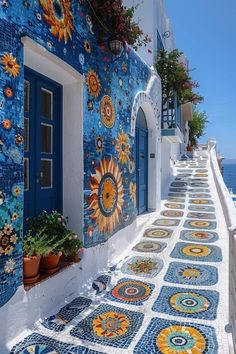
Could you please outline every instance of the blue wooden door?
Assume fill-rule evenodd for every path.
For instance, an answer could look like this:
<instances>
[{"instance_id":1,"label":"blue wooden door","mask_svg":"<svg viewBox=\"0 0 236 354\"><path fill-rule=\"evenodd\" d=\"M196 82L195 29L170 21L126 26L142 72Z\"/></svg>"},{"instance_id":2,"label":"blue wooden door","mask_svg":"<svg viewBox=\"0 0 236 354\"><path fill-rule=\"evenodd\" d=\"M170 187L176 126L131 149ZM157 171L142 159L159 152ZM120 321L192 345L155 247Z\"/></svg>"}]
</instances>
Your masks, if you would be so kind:
<instances>
[{"instance_id":1,"label":"blue wooden door","mask_svg":"<svg viewBox=\"0 0 236 354\"><path fill-rule=\"evenodd\" d=\"M148 135L147 131L141 128L136 127L136 171L137 193L137 204L138 214L141 214L147 210L147 205L148 199L147 201L148 183Z\"/></svg>"},{"instance_id":2,"label":"blue wooden door","mask_svg":"<svg viewBox=\"0 0 236 354\"><path fill-rule=\"evenodd\" d=\"M39 214L43 211L62 210L62 114L62 87L57 83L25 67L24 96L24 129L25 133L24 140L24 184L25 188L24 197L24 218L35 216Z\"/></svg>"}]
</instances>

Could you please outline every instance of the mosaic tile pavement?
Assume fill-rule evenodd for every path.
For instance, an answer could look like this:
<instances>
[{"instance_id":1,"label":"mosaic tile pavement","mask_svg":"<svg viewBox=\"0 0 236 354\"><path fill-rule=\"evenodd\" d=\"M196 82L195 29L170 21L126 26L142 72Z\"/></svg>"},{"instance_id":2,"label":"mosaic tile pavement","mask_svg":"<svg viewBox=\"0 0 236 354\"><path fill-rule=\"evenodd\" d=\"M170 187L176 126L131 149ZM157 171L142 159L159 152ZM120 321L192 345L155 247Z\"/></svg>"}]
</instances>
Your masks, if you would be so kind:
<instances>
[{"instance_id":1,"label":"mosaic tile pavement","mask_svg":"<svg viewBox=\"0 0 236 354\"><path fill-rule=\"evenodd\" d=\"M222 281L223 275L222 266L225 261L223 247L227 247L227 238L222 239L226 234L222 221L218 200L212 186L213 181L210 168L198 168L204 164L196 159L193 164L188 160L179 166L183 169L178 169L177 177L183 179L172 182L170 188L173 192L169 193L161 211L153 215L147 225L119 263L109 267L107 271L94 277L94 281L89 280L89 294L75 299L60 310L56 314L37 324L33 332L24 339L21 338L9 353L14 354L87 354L112 353L121 354L125 353L146 354L178 354L228 354L227 341L225 330L224 315L225 297L222 291ZM209 177L209 188L202 188L203 180L195 179ZM188 182L195 187L187 189Z\"/></svg>"}]
</instances>

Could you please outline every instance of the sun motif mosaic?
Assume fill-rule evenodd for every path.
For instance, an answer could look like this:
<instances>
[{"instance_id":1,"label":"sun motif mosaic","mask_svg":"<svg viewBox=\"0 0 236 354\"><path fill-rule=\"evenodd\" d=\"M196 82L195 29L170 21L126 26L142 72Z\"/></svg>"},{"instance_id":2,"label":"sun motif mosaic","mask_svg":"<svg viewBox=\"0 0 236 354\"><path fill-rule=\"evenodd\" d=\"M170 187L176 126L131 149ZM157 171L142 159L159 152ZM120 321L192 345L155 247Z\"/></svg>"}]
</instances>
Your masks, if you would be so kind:
<instances>
[{"instance_id":1,"label":"sun motif mosaic","mask_svg":"<svg viewBox=\"0 0 236 354\"><path fill-rule=\"evenodd\" d=\"M8 224L5 224L0 230L0 255L8 255L12 254L13 251L16 243L17 243L18 239L17 234L15 230L12 225Z\"/></svg>"},{"instance_id":2,"label":"sun motif mosaic","mask_svg":"<svg viewBox=\"0 0 236 354\"><path fill-rule=\"evenodd\" d=\"M178 198L181 197L179 198L184 197L185 197L187 196L183 193L175 193L172 192L168 193L169 198L170 197L174 197Z\"/></svg>"},{"instance_id":3,"label":"sun motif mosaic","mask_svg":"<svg viewBox=\"0 0 236 354\"><path fill-rule=\"evenodd\" d=\"M133 339L135 335L138 331L142 324L144 316L144 314L105 304L101 305L87 317L81 321L71 330L70 334L75 337L79 338L79 339L88 341L93 343L97 343L113 347L122 348L128 348Z\"/></svg>"},{"instance_id":4,"label":"sun motif mosaic","mask_svg":"<svg viewBox=\"0 0 236 354\"><path fill-rule=\"evenodd\" d=\"M111 291L106 294L105 298L110 300L127 304L135 305L140 306L138 305L143 305L143 302L147 301L151 295L155 286L152 284L136 280L125 278L120 280L117 284Z\"/></svg>"},{"instance_id":5,"label":"sun motif mosaic","mask_svg":"<svg viewBox=\"0 0 236 354\"><path fill-rule=\"evenodd\" d=\"M20 66L17 62L17 59L10 53L5 53L1 58L1 62L4 72L10 76L14 78L16 78L19 74Z\"/></svg>"},{"instance_id":6,"label":"sun motif mosaic","mask_svg":"<svg viewBox=\"0 0 236 354\"><path fill-rule=\"evenodd\" d=\"M183 182L172 182L171 185L171 187L186 187L188 184L189 183Z\"/></svg>"},{"instance_id":7,"label":"sun motif mosaic","mask_svg":"<svg viewBox=\"0 0 236 354\"><path fill-rule=\"evenodd\" d=\"M100 112L101 110L101 116L102 122L106 128L110 128L109 129L113 127L115 123L115 109L114 104L110 96L106 95L102 97L101 103L101 107ZM123 152L127 155L129 147L129 145L127 141L125 146L126 150ZM119 142L121 138L123 139L122 141L124 142L124 136L119 137L118 135L118 140Z\"/></svg>"},{"instance_id":8,"label":"sun motif mosaic","mask_svg":"<svg viewBox=\"0 0 236 354\"><path fill-rule=\"evenodd\" d=\"M155 277L161 270L163 267L163 261L155 257L148 257L136 256L128 260L123 264L121 268L121 272L128 274L142 277L149 278Z\"/></svg>"},{"instance_id":9,"label":"sun motif mosaic","mask_svg":"<svg viewBox=\"0 0 236 354\"><path fill-rule=\"evenodd\" d=\"M185 207L185 205L184 204L176 203L166 203L163 205L167 208L172 209L184 209Z\"/></svg>"},{"instance_id":10,"label":"sun motif mosaic","mask_svg":"<svg viewBox=\"0 0 236 354\"><path fill-rule=\"evenodd\" d=\"M209 194L210 193L210 189L204 188L190 188L189 191L191 193L197 193L197 194L201 193L205 193ZM207 198L209 198L208 196Z\"/></svg>"},{"instance_id":11,"label":"sun motif mosaic","mask_svg":"<svg viewBox=\"0 0 236 354\"><path fill-rule=\"evenodd\" d=\"M215 211L215 208L210 206L203 205L199 204L201 205L189 205L189 210L200 211ZM189 197L192 198L202 199L207 198L205 199L211 198L211 195L207 194L190 194Z\"/></svg>"},{"instance_id":12,"label":"sun motif mosaic","mask_svg":"<svg viewBox=\"0 0 236 354\"><path fill-rule=\"evenodd\" d=\"M197 229L203 229L212 230L216 229L217 224L216 223L215 221L201 220L195 220L187 219L184 224L184 228Z\"/></svg>"},{"instance_id":13,"label":"sun motif mosaic","mask_svg":"<svg viewBox=\"0 0 236 354\"><path fill-rule=\"evenodd\" d=\"M67 344L39 334L37 333L33 333L15 346L11 350L10 354L67 354L101 354L101 352L95 351L82 346L76 346Z\"/></svg>"},{"instance_id":14,"label":"sun motif mosaic","mask_svg":"<svg viewBox=\"0 0 236 354\"><path fill-rule=\"evenodd\" d=\"M174 258L184 259L192 261L216 262L221 262L222 260L222 253L220 248L216 246L211 245L193 244L182 242L178 242L175 246L170 256Z\"/></svg>"},{"instance_id":15,"label":"sun motif mosaic","mask_svg":"<svg viewBox=\"0 0 236 354\"><path fill-rule=\"evenodd\" d=\"M208 173L208 170L206 169L197 169L196 172L199 173Z\"/></svg>"},{"instance_id":16,"label":"sun motif mosaic","mask_svg":"<svg viewBox=\"0 0 236 354\"><path fill-rule=\"evenodd\" d=\"M183 198L178 198L170 197L169 199L168 197L168 202L175 203L185 203L185 199Z\"/></svg>"},{"instance_id":17,"label":"sun motif mosaic","mask_svg":"<svg viewBox=\"0 0 236 354\"><path fill-rule=\"evenodd\" d=\"M215 220L216 218L215 214L211 213L207 213L195 212L189 212L187 215L188 218L199 219L204 219Z\"/></svg>"},{"instance_id":18,"label":"sun motif mosaic","mask_svg":"<svg viewBox=\"0 0 236 354\"><path fill-rule=\"evenodd\" d=\"M47 23L50 27L50 30L53 36L57 37L60 43L63 39L66 44L68 41L68 39L72 39L72 32L74 28L73 21L73 17L71 11L71 2L66 0L53 0L55 1L47 0L40 0L40 4L43 9L43 17Z\"/></svg>"},{"instance_id":19,"label":"sun motif mosaic","mask_svg":"<svg viewBox=\"0 0 236 354\"><path fill-rule=\"evenodd\" d=\"M133 249L134 251L144 253L159 253L163 251L166 248L167 244L163 242L144 241L140 241Z\"/></svg>"},{"instance_id":20,"label":"sun motif mosaic","mask_svg":"<svg viewBox=\"0 0 236 354\"><path fill-rule=\"evenodd\" d=\"M92 70L89 70L86 76L86 81L85 79L88 89L89 93L94 97L97 98L100 94L101 86L99 78L96 72Z\"/></svg>"},{"instance_id":21,"label":"sun motif mosaic","mask_svg":"<svg viewBox=\"0 0 236 354\"><path fill-rule=\"evenodd\" d=\"M209 184L208 183L200 182L194 182L189 185L192 187L208 188L209 186Z\"/></svg>"},{"instance_id":22,"label":"sun motif mosaic","mask_svg":"<svg viewBox=\"0 0 236 354\"><path fill-rule=\"evenodd\" d=\"M179 193L186 193L188 191L187 188L176 188L178 187L174 188L173 187L169 189L170 192Z\"/></svg>"},{"instance_id":23,"label":"sun motif mosaic","mask_svg":"<svg viewBox=\"0 0 236 354\"><path fill-rule=\"evenodd\" d=\"M95 168L95 173L91 177L89 186L91 191L90 195L87 200L89 208L92 212L90 216L91 219L96 221L100 232L112 232L115 228L119 221L119 217L121 213L124 202L123 195L124 197L124 193L122 181L122 176L118 166L115 162L112 157L109 159L105 158L101 160L99 166Z\"/></svg>"},{"instance_id":24,"label":"sun motif mosaic","mask_svg":"<svg viewBox=\"0 0 236 354\"><path fill-rule=\"evenodd\" d=\"M123 132L122 131L118 133L118 134L116 146L116 150L118 153L118 158L121 164L126 164L129 162L130 156L130 151L129 136Z\"/></svg>"},{"instance_id":25,"label":"sun motif mosaic","mask_svg":"<svg viewBox=\"0 0 236 354\"><path fill-rule=\"evenodd\" d=\"M158 312L165 313L172 316L178 316L196 318L211 320L214 320L216 317L219 300L219 294L217 291L209 290L192 290L183 288L175 287L169 287L166 286L162 287L159 295L153 305L152 310Z\"/></svg>"},{"instance_id":26,"label":"sun motif mosaic","mask_svg":"<svg viewBox=\"0 0 236 354\"><path fill-rule=\"evenodd\" d=\"M89 299L81 297L79 297L73 300L73 301L62 308L60 310L57 314L50 317L43 321L42 324L45 328L52 330L55 332L59 332L63 331L67 323L68 323L77 316L85 309L91 305L92 301Z\"/></svg>"},{"instance_id":27,"label":"sun motif mosaic","mask_svg":"<svg viewBox=\"0 0 236 354\"><path fill-rule=\"evenodd\" d=\"M180 239L187 241L197 242L206 243L211 243L216 242L219 238L218 234L214 232L210 231L197 231L183 230L180 235Z\"/></svg>"},{"instance_id":28,"label":"sun motif mosaic","mask_svg":"<svg viewBox=\"0 0 236 354\"><path fill-rule=\"evenodd\" d=\"M136 346L133 352L135 354L185 354L189 353L194 354L218 354L218 346L214 327L190 323L184 323L157 318L152 318L152 319L145 332Z\"/></svg>"},{"instance_id":29,"label":"sun motif mosaic","mask_svg":"<svg viewBox=\"0 0 236 354\"><path fill-rule=\"evenodd\" d=\"M202 286L208 286L215 285L218 281L218 271L215 267L207 265L203 265L188 263L187 265L186 263L172 262L170 264L164 279L167 282L179 284L193 285Z\"/></svg>"},{"instance_id":30,"label":"sun motif mosaic","mask_svg":"<svg viewBox=\"0 0 236 354\"><path fill-rule=\"evenodd\" d=\"M146 230L143 236L143 237L152 238L168 238L172 236L173 231L168 229L158 228L152 228L154 229L150 229ZM168 226L170 225L165 225Z\"/></svg>"},{"instance_id":31,"label":"sun motif mosaic","mask_svg":"<svg viewBox=\"0 0 236 354\"><path fill-rule=\"evenodd\" d=\"M191 177L192 174L190 173L180 173L176 176L180 177L185 178Z\"/></svg>"},{"instance_id":32,"label":"sun motif mosaic","mask_svg":"<svg viewBox=\"0 0 236 354\"><path fill-rule=\"evenodd\" d=\"M178 226L180 222L180 220L174 219L158 219L153 222L153 225L160 226L170 226L168 227Z\"/></svg>"},{"instance_id":33,"label":"sun motif mosaic","mask_svg":"<svg viewBox=\"0 0 236 354\"><path fill-rule=\"evenodd\" d=\"M161 212L161 215L167 217L182 217L184 214L185 213L181 211L171 210L165 210Z\"/></svg>"}]
</instances>

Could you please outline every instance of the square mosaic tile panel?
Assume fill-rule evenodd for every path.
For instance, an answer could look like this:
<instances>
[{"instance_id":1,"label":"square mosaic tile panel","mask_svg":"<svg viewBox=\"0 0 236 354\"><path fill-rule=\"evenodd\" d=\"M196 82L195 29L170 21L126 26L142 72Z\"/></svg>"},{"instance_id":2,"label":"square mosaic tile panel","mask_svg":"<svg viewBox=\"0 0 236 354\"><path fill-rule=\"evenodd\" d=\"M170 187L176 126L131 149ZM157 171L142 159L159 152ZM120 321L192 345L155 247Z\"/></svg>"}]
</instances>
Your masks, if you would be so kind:
<instances>
[{"instance_id":1,"label":"square mosaic tile panel","mask_svg":"<svg viewBox=\"0 0 236 354\"><path fill-rule=\"evenodd\" d=\"M190 188L189 191L191 193L210 193L210 189L200 188Z\"/></svg>"},{"instance_id":2,"label":"square mosaic tile panel","mask_svg":"<svg viewBox=\"0 0 236 354\"><path fill-rule=\"evenodd\" d=\"M190 199L189 202L190 204L201 205L212 205L213 203L213 201L212 200L204 199Z\"/></svg>"},{"instance_id":3,"label":"square mosaic tile panel","mask_svg":"<svg viewBox=\"0 0 236 354\"><path fill-rule=\"evenodd\" d=\"M82 346L78 346L70 345L36 333L34 333L27 337L22 341L12 348L10 354L67 354L101 354L101 352L95 351Z\"/></svg>"},{"instance_id":4,"label":"square mosaic tile panel","mask_svg":"<svg viewBox=\"0 0 236 354\"><path fill-rule=\"evenodd\" d=\"M178 203L166 203L163 205L167 208L172 209L184 209L185 207L185 205L183 204L181 204L177 202Z\"/></svg>"},{"instance_id":5,"label":"square mosaic tile panel","mask_svg":"<svg viewBox=\"0 0 236 354\"><path fill-rule=\"evenodd\" d=\"M136 346L133 352L135 354L176 354L180 353L182 354L187 353L191 354L195 353L210 354L218 354L218 346L214 327L190 323L172 321L156 318L152 318L152 319L145 332Z\"/></svg>"},{"instance_id":6,"label":"square mosaic tile panel","mask_svg":"<svg viewBox=\"0 0 236 354\"><path fill-rule=\"evenodd\" d=\"M178 242L175 246L173 250L169 256L173 258L184 259L192 261L216 262L221 262L222 260L222 252L220 248L216 246L210 245L195 244L183 242Z\"/></svg>"},{"instance_id":7,"label":"square mosaic tile panel","mask_svg":"<svg viewBox=\"0 0 236 354\"><path fill-rule=\"evenodd\" d=\"M185 197L187 196L183 193L168 193L168 196L171 197L178 197L176 198L181 197Z\"/></svg>"},{"instance_id":8,"label":"square mosaic tile panel","mask_svg":"<svg viewBox=\"0 0 236 354\"><path fill-rule=\"evenodd\" d=\"M168 238L172 236L173 231L171 229L157 228L153 228L145 231L143 237L158 239L161 238ZM165 225L168 226L170 225ZM175 219L174 221L176 221Z\"/></svg>"},{"instance_id":9,"label":"square mosaic tile panel","mask_svg":"<svg viewBox=\"0 0 236 354\"><path fill-rule=\"evenodd\" d=\"M187 230L183 230L182 232L181 230L180 239L181 239L185 241L197 242L206 243L211 243L216 242L219 238L218 234L214 232L210 231L203 231Z\"/></svg>"},{"instance_id":10,"label":"square mosaic tile panel","mask_svg":"<svg viewBox=\"0 0 236 354\"><path fill-rule=\"evenodd\" d=\"M123 273L142 277L149 278L155 277L161 270L163 267L163 261L155 257L149 257L135 256L137 257L133 257L128 260L122 265L121 270Z\"/></svg>"},{"instance_id":11,"label":"square mosaic tile panel","mask_svg":"<svg viewBox=\"0 0 236 354\"><path fill-rule=\"evenodd\" d=\"M204 219L215 220L216 218L215 214L211 213L194 212L189 212L187 215L188 218L200 219Z\"/></svg>"},{"instance_id":12,"label":"square mosaic tile panel","mask_svg":"<svg viewBox=\"0 0 236 354\"><path fill-rule=\"evenodd\" d=\"M167 199L168 202L173 203L185 203L185 199L183 198L177 198L171 197Z\"/></svg>"},{"instance_id":13,"label":"square mosaic tile panel","mask_svg":"<svg viewBox=\"0 0 236 354\"><path fill-rule=\"evenodd\" d=\"M141 241L134 247L133 248L134 251L142 253L160 253L166 248L167 244L163 242L149 241Z\"/></svg>"},{"instance_id":14,"label":"square mosaic tile panel","mask_svg":"<svg viewBox=\"0 0 236 354\"><path fill-rule=\"evenodd\" d=\"M151 284L137 280L132 279L128 278L124 278L120 280L119 280L116 286L110 291L106 294L105 298L109 300L127 304L141 306L139 305L143 305L144 302L148 300L152 293L155 286Z\"/></svg>"},{"instance_id":15,"label":"square mosaic tile panel","mask_svg":"<svg viewBox=\"0 0 236 354\"><path fill-rule=\"evenodd\" d=\"M190 219L186 220L183 227L186 228L191 229L208 230L215 230L217 225L218 224L214 221L204 220L193 220Z\"/></svg>"},{"instance_id":16,"label":"square mosaic tile panel","mask_svg":"<svg viewBox=\"0 0 236 354\"><path fill-rule=\"evenodd\" d=\"M209 290L188 289L184 288L163 286L165 287L162 287L158 297L154 303L152 307L152 311L158 312L165 313L172 316L180 316L184 317L204 319L209 320L213 320L216 318L218 305L219 301L219 294L217 291Z\"/></svg>"},{"instance_id":17,"label":"square mosaic tile panel","mask_svg":"<svg viewBox=\"0 0 236 354\"><path fill-rule=\"evenodd\" d=\"M86 340L93 343L97 343L113 347L121 348L123 349L128 348L134 337L139 330L142 324L144 316L142 313L132 311L110 305L106 304L102 304L94 311L71 330L70 334L82 340Z\"/></svg>"},{"instance_id":18,"label":"square mosaic tile panel","mask_svg":"<svg viewBox=\"0 0 236 354\"><path fill-rule=\"evenodd\" d=\"M46 328L54 331L57 332L63 331L67 323L68 323L73 319L79 315L82 311L89 307L92 302L91 300L86 298L81 297L77 297L79 298L76 298L70 303L65 306L55 315L51 316L42 322L42 325Z\"/></svg>"},{"instance_id":19,"label":"square mosaic tile panel","mask_svg":"<svg viewBox=\"0 0 236 354\"><path fill-rule=\"evenodd\" d=\"M215 285L218 281L218 272L217 268L212 266L188 263L171 262L166 274L164 280L171 283L179 284L207 286Z\"/></svg>"},{"instance_id":20,"label":"square mosaic tile panel","mask_svg":"<svg viewBox=\"0 0 236 354\"><path fill-rule=\"evenodd\" d=\"M188 209L192 211L199 211L214 212L215 210L215 208L211 206L203 205L189 205Z\"/></svg>"},{"instance_id":21,"label":"square mosaic tile panel","mask_svg":"<svg viewBox=\"0 0 236 354\"><path fill-rule=\"evenodd\" d=\"M161 215L167 217L181 217L185 214L184 213L183 211L173 210L165 210L161 212Z\"/></svg>"},{"instance_id":22,"label":"square mosaic tile panel","mask_svg":"<svg viewBox=\"0 0 236 354\"><path fill-rule=\"evenodd\" d=\"M171 185L171 187L179 187L177 188L181 187L180 188L188 186L188 183L186 182L179 182L175 181L177 182L172 182Z\"/></svg>"},{"instance_id":23,"label":"square mosaic tile panel","mask_svg":"<svg viewBox=\"0 0 236 354\"><path fill-rule=\"evenodd\" d=\"M168 227L178 226L180 222L180 220L172 219L158 219L153 222L153 225L160 226L170 226Z\"/></svg>"},{"instance_id":24,"label":"square mosaic tile panel","mask_svg":"<svg viewBox=\"0 0 236 354\"><path fill-rule=\"evenodd\" d=\"M170 192L181 193L186 193L187 192L187 188L170 188L169 190Z\"/></svg>"}]
</instances>

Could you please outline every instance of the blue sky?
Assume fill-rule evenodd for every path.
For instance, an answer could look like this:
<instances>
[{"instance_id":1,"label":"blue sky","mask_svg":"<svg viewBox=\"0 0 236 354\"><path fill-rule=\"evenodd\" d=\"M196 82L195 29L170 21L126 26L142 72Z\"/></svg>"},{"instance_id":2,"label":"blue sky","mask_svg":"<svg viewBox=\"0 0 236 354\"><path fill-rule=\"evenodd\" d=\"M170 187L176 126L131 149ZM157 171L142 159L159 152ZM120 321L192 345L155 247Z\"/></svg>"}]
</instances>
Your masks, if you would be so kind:
<instances>
[{"instance_id":1,"label":"blue sky","mask_svg":"<svg viewBox=\"0 0 236 354\"><path fill-rule=\"evenodd\" d=\"M185 52L189 60L190 68L197 68L192 73L192 77L200 83L199 92L204 96L205 100L199 107L207 112L210 122L207 128L205 136L199 142L204 142L211 137L216 137L218 144L218 149L225 158L236 158L236 0L164 0L167 13L172 23L176 42L176 47Z\"/></svg>"}]
</instances>

